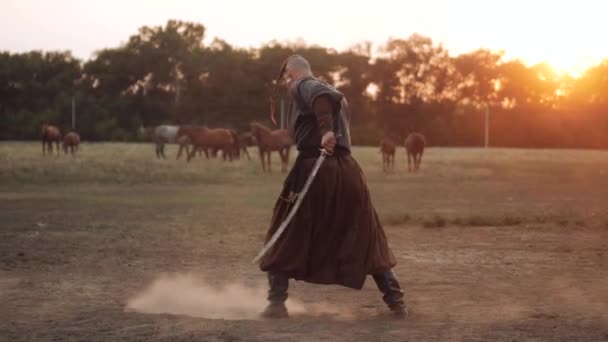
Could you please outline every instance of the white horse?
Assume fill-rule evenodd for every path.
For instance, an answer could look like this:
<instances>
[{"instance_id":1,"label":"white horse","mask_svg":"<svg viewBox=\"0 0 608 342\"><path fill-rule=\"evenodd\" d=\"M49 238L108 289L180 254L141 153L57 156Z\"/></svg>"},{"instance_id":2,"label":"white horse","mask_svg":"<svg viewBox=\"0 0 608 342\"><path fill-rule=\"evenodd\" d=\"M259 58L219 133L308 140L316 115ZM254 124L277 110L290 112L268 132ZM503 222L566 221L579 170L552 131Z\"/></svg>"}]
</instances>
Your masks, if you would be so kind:
<instances>
[{"instance_id":1,"label":"white horse","mask_svg":"<svg viewBox=\"0 0 608 342\"><path fill-rule=\"evenodd\" d=\"M179 145L179 150L177 156L178 160L181 156L183 151L185 148L187 156L189 154L189 150L188 145L190 144L190 140L187 136L183 136L176 140L177 133L179 129L179 126L165 125L160 125L155 128L154 133L154 141L156 145L156 152L157 158L165 158L164 149L165 144L170 143L175 143Z\"/></svg>"}]
</instances>

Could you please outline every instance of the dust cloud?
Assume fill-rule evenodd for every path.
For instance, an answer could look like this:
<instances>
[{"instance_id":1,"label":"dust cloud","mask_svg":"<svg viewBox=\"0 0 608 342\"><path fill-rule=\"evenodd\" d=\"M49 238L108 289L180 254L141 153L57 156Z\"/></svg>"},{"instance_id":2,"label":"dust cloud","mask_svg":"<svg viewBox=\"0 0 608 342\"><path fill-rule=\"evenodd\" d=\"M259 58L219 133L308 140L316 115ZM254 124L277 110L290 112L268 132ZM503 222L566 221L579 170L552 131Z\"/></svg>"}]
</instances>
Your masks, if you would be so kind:
<instances>
[{"instance_id":1,"label":"dust cloud","mask_svg":"<svg viewBox=\"0 0 608 342\"><path fill-rule=\"evenodd\" d=\"M155 280L151 285L127 301L126 311L151 314L172 314L211 319L240 320L250 320L261 319L260 314L267 304L267 288L262 285L254 287L236 283L228 284L222 287L212 286L203 280L187 273L186 275L164 275ZM317 316L327 316L337 319L349 319L354 316L349 310L337 307L324 302L306 305L296 300L288 299L286 303L290 316L304 315Z\"/></svg>"}]
</instances>

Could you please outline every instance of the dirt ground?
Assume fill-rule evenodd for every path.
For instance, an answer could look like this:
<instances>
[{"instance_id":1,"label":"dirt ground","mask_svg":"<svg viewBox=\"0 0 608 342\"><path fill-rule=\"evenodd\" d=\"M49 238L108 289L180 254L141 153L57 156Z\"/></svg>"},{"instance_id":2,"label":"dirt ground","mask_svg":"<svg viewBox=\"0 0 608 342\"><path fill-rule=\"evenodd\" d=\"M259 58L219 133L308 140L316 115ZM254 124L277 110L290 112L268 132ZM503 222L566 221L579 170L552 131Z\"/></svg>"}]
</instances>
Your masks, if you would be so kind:
<instances>
[{"instance_id":1,"label":"dirt ground","mask_svg":"<svg viewBox=\"0 0 608 342\"><path fill-rule=\"evenodd\" d=\"M451 151L431 152L420 175L384 175L371 164L380 158L370 150L361 155L373 196L399 264L395 270L405 290L411 314L406 320L395 320L388 313L370 277L361 291L295 282L290 283L291 319L266 321L255 314L264 307L265 275L249 262L258 251L282 175L265 176L253 172L243 180L189 184L111 183L20 181L27 170L18 169L21 178L5 175L20 168L13 163L0 169L0 236L0 341L454 341L608 341L608 227L604 170L608 163L591 158L582 169L568 159L548 170L546 165L531 163L526 153L479 164L477 155L466 154L447 163ZM518 161L511 171L498 172L496 166L513 165L513 157ZM478 209L482 218L470 216ZM542 182L542 194L534 190Z\"/></svg>"}]
</instances>

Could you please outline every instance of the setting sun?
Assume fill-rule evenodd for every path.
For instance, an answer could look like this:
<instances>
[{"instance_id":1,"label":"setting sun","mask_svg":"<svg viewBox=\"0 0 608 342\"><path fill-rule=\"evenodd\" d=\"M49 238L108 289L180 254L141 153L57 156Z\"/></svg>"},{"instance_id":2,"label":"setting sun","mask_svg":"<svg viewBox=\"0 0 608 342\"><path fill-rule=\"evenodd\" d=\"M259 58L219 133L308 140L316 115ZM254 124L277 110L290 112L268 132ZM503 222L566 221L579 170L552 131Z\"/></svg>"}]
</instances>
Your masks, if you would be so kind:
<instances>
[{"instance_id":1,"label":"setting sun","mask_svg":"<svg viewBox=\"0 0 608 342\"><path fill-rule=\"evenodd\" d=\"M608 27L602 17L606 10L604 3L595 1L525 1L493 2L468 0L455 3L448 3L440 10L452 13L444 27L447 31L438 35L440 41L444 42L447 48L456 53L480 47L503 51L506 59L520 59L529 65L545 62L552 66L557 72L566 72L574 76L579 76L590 66L597 63L608 56L608 47L601 43L604 33L608 31Z\"/></svg>"},{"instance_id":2,"label":"setting sun","mask_svg":"<svg viewBox=\"0 0 608 342\"><path fill-rule=\"evenodd\" d=\"M116 46L143 25L161 25L169 19L178 19L203 23L207 29L205 41L210 42L217 36L233 45L246 48L259 46L272 40L283 41L302 41L342 51L362 41L370 41L375 49L391 38L406 38L414 33L427 37L448 49L452 56L483 48L504 52L506 59L519 59L530 65L546 61L559 72L567 72L575 77L582 74L586 68L608 57L608 45L602 44L608 25L603 16L607 11L608 4L595 0L562 1L558 2L545 0L527 1L520 0L504 1L465 0L457 2L444 0L412 1L399 1L377 0L373 4L339 0L330 3L320 0L310 0L307 6L290 15L283 15L286 3L276 0L267 0L262 2L236 1L221 2L184 0L166 1L123 1L111 0L101 3L60 0L50 3L29 0L3 1L1 15L0 45L5 49L16 51L36 49L53 50L71 50L77 57L88 59L99 49ZM309 19L319 24L306 27L294 23ZM331 35L326 29L331 25Z\"/></svg>"}]
</instances>

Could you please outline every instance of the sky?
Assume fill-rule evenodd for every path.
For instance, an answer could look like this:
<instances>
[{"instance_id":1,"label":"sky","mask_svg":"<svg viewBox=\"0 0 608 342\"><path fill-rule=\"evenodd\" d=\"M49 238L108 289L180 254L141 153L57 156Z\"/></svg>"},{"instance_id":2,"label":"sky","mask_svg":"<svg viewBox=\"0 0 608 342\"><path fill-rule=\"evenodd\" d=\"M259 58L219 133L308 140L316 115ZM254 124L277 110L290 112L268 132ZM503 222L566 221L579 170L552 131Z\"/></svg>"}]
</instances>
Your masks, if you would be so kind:
<instances>
[{"instance_id":1,"label":"sky","mask_svg":"<svg viewBox=\"0 0 608 342\"><path fill-rule=\"evenodd\" d=\"M576 76L589 66L608 57L608 21L604 18L608 10L608 1L600 0L508 0L376 0L372 1L340 0L309 0L300 2L269 0L248 1L244 0L103 0L0 0L0 50L14 52L37 50L70 50L76 57L87 60L94 57L95 51L105 48L116 47L123 43L141 27L164 25L170 18L201 23L207 28L206 43L217 37L237 47L258 47L273 40L280 42L302 40L309 44L316 44L341 51L363 41L371 41L377 48L391 38L406 38L415 33L428 37L447 48L453 56L482 48L504 51L507 59L519 58L528 64L547 62L559 71L566 71Z\"/></svg>"}]
</instances>

